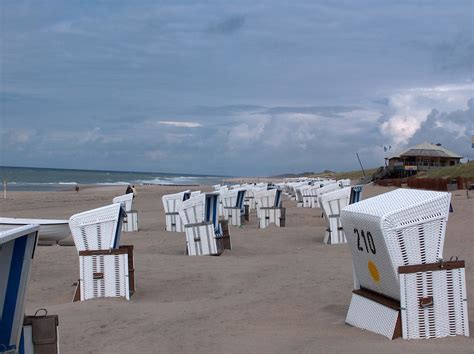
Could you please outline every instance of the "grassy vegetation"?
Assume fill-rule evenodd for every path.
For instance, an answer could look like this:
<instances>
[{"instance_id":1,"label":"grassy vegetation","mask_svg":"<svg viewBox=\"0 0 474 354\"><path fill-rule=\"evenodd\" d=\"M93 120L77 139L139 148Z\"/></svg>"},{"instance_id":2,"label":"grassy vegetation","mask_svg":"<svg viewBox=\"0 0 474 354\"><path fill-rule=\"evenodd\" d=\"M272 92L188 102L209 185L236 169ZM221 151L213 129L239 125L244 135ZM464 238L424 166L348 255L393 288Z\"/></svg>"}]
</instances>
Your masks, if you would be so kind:
<instances>
[{"instance_id":1,"label":"grassy vegetation","mask_svg":"<svg viewBox=\"0 0 474 354\"><path fill-rule=\"evenodd\" d=\"M358 170L354 171L338 172L327 171L316 173L308 174L308 177L327 177L335 179L345 179L358 180L364 177L362 170ZM365 170L366 176L371 176L377 172L379 168L370 168L372 169L367 169Z\"/></svg>"},{"instance_id":2,"label":"grassy vegetation","mask_svg":"<svg viewBox=\"0 0 474 354\"><path fill-rule=\"evenodd\" d=\"M459 177L470 178L474 178L474 161L463 164L459 164L454 166L450 166L432 170L417 174L416 176L420 178L452 178Z\"/></svg>"}]
</instances>

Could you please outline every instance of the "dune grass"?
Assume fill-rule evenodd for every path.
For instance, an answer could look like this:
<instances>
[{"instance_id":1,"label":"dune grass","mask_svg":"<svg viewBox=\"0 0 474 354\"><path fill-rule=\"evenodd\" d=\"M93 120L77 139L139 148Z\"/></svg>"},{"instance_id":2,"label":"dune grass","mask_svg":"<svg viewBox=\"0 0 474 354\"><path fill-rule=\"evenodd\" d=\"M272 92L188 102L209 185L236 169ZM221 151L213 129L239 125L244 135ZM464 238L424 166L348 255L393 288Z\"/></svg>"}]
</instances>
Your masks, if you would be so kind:
<instances>
[{"instance_id":1,"label":"dune grass","mask_svg":"<svg viewBox=\"0 0 474 354\"><path fill-rule=\"evenodd\" d=\"M472 162L457 165L440 168L420 173L419 172L416 176L420 178L452 178L459 177L470 178L474 178L474 161L470 161Z\"/></svg>"},{"instance_id":2,"label":"dune grass","mask_svg":"<svg viewBox=\"0 0 474 354\"><path fill-rule=\"evenodd\" d=\"M311 174L309 177L327 177L335 179L344 179L359 180L365 177L362 171L363 170L354 170L356 171L336 172L326 171L324 172ZM379 169L380 168L370 168L372 169L367 169L365 170L366 176L371 176L375 174Z\"/></svg>"}]
</instances>

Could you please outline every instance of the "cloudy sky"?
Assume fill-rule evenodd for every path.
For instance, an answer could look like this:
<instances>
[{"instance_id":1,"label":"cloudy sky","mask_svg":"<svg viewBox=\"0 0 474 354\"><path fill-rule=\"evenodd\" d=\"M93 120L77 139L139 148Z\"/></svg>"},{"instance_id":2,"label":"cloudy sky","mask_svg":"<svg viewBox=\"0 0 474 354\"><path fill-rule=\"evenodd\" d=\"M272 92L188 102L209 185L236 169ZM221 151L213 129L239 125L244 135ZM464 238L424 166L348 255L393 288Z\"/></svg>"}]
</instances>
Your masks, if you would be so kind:
<instances>
[{"instance_id":1,"label":"cloudy sky","mask_svg":"<svg viewBox=\"0 0 474 354\"><path fill-rule=\"evenodd\" d=\"M337 1L70 1L4 1L0 2L0 165L239 175L263 175L331 169L340 171L358 168L356 151L367 167L383 165L383 146L392 145L392 151L425 141L438 142L464 156L474 158L469 139L474 132L474 12L472 0L418 1L341 0Z\"/></svg>"}]
</instances>

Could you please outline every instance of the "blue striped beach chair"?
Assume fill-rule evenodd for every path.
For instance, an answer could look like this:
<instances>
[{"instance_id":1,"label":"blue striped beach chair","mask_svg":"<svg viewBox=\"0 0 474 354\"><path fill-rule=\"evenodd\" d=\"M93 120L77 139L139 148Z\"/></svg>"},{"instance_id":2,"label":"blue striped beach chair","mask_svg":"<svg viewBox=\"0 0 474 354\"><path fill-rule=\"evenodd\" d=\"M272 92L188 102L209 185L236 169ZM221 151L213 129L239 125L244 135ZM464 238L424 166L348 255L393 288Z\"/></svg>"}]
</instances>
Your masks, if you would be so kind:
<instances>
[{"instance_id":1,"label":"blue striped beach chair","mask_svg":"<svg viewBox=\"0 0 474 354\"><path fill-rule=\"evenodd\" d=\"M200 255L221 255L224 249L224 244L222 228L219 222L218 208L219 202L219 193L204 193L184 201L181 205L179 211L180 216L183 222L186 236L186 254L191 256Z\"/></svg>"},{"instance_id":2,"label":"blue striped beach chair","mask_svg":"<svg viewBox=\"0 0 474 354\"><path fill-rule=\"evenodd\" d=\"M241 226L243 223L243 218L245 210L244 207L244 199L246 191L243 189L234 189L232 190L224 191L220 193L220 200L222 204L223 208L223 215L224 219L229 221L229 224L236 226Z\"/></svg>"},{"instance_id":3,"label":"blue striped beach chair","mask_svg":"<svg viewBox=\"0 0 474 354\"><path fill-rule=\"evenodd\" d=\"M0 231L0 340L0 352L18 352L20 349L20 343L22 336L22 331L24 316L25 297L30 276L31 265L37 243L38 225L27 225L3 231Z\"/></svg>"},{"instance_id":4,"label":"blue striped beach chair","mask_svg":"<svg viewBox=\"0 0 474 354\"><path fill-rule=\"evenodd\" d=\"M178 210L182 202L189 199L192 195L192 193L197 194L194 192L189 191L191 190L187 190L182 192L172 194L164 195L162 197L162 201L165 213L165 230L171 232L184 232L184 226L180 217Z\"/></svg>"},{"instance_id":5,"label":"blue striped beach chair","mask_svg":"<svg viewBox=\"0 0 474 354\"><path fill-rule=\"evenodd\" d=\"M281 190L277 189L272 189L270 190L262 191L255 193L255 197L257 205L257 216L259 220L259 228L266 228L272 223L279 227L285 227L285 208L282 207L282 203Z\"/></svg>"}]
</instances>

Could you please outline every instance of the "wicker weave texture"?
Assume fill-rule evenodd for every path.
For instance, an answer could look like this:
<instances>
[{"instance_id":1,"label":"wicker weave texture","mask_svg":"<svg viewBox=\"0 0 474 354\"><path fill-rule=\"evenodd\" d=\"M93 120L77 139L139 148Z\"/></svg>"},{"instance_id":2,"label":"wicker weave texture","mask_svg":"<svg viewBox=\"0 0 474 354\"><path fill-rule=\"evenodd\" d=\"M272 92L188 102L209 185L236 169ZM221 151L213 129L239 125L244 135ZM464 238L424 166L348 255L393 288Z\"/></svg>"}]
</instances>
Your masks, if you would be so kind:
<instances>
[{"instance_id":1,"label":"wicker weave texture","mask_svg":"<svg viewBox=\"0 0 474 354\"><path fill-rule=\"evenodd\" d=\"M116 203L110 205L73 215L69 220L69 225L76 247L78 251L89 250L103 250L110 249L119 244L120 234L119 225L121 224L122 210L121 204Z\"/></svg>"},{"instance_id":2,"label":"wicker weave texture","mask_svg":"<svg viewBox=\"0 0 474 354\"><path fill-rule=\"evenodd\" d=\"M119 203L121 204L123 209L127 212L132 210L133 197L134 197L133 193L130 193L123 195L113 198L113 203Z\"/></svg>"},{"instance_id":3,"label":"wicker weave texture","mask_svg":"<svg viewBox=\"0 0 474 354\"><path fill-rule=\"evenodd\" d=\"M349 308L346 318L346 323L358 328L366 330L383 335L392 340L399 314L397 310L384 306L376 302L356 294L352 294L351 302Z\"/></svg>"},{"instance_id":4,"label":"wicker weave texture","mask_svg":"<svg viewBox=\"0 0 474 354\"><path fill-rule=\"evenodd\" d=\"M130 299L128 267L128 254L112 254L108 255L86 256L80 256L80 265L81 301L93 298L102 297L124 297L128 300Z\"/></svg>"},{"instance_id":5,"label":"wicker weave texture","mask_svg":"<svg viewBox=\"0 0 474 354\"><path fill-rule=\"evenodd\" d=\"M356 273L361 285L366 288L396 299L400 299L399 279L397 272L398 267L403 265L420 264L437 262L442 256L446 224L449 208L450 194L413 190L402 190L398 189L384 194L349 205L342 210L341 215L342 224L352 253Z\"/></svg>"},{"instance_id":6,"label":"wicker weave texture","mask_svg":"<svg viewBox=\"0 0 474 354\"><path fill-rule=\"evenodd\" d=\"M469 327L467 305L465 274L464 268L423 272L405 274L400 274L402 317L403 339L436 338L459 335L469 336ZM427 306L420 306L420 298L432 297L432 304Z\"/></svg>"}]
</instances>

